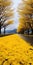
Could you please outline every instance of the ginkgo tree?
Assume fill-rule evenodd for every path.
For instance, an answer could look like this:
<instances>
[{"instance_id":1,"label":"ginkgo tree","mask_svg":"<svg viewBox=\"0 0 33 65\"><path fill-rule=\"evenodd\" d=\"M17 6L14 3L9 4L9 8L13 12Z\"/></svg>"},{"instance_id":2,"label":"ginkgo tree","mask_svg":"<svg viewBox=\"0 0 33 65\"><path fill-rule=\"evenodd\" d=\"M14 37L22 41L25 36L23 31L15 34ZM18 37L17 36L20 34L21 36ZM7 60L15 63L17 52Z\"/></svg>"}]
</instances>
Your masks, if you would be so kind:
<instances>
[{"instance_id":1,"label":"ginkgo tree","mask_svg":"<svg viewBox=\"0 0 33 65\"><path fill-rule=\"evenodd\" d=\"M21 6L18 6L19 19L19 26L17 32L25 34L23 33L27 32L27 34L33 34L33 0L20 0L23 2L19 4Z\"/></svg>"},{"instance_id":2,"label":"ginkgo tree","mask_svg":"<svg viewBox=\"0 0 33 65\"><path fill-rule=\"evenodd\" d=\"M13 21L14 20L9 20L6 24L5 21L6 21L11 18L12 18L13 14L12 4L13 4L11 0L0 0L0 33L1 35L1 30L4 26L4 35L5 33L5 29L7 25L12 24L14 23L12 23Z\"/></svg>"}]
</instances>

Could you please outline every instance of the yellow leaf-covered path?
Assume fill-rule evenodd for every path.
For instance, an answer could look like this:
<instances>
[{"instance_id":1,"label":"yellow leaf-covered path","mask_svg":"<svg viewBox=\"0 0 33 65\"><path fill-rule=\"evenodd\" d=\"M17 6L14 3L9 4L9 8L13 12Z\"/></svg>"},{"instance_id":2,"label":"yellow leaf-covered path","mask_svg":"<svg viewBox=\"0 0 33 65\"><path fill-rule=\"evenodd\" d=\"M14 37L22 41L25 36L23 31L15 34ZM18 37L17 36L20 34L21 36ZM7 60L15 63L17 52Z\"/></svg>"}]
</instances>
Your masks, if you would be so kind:
<instances>
[{"instance_id":1,"label":"yellow leaf-covered path","mask_svg":"<svg viewBox=\"0 0 33 65\"><path fill-rule=\"evenodd\" d=\"M21 38L16 34L7 36L3 37L0 37L0 65L33 65L33 46L32 46L24 40Z\"/></svg>"}]
</instances>

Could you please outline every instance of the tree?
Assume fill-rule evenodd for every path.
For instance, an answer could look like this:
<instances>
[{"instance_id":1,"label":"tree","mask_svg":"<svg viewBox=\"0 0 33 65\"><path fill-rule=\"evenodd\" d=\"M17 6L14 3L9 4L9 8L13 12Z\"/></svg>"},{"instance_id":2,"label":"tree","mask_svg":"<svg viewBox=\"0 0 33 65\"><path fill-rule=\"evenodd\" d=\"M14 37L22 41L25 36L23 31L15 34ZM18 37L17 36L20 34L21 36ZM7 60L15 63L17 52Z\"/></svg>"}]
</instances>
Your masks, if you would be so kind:
<instances>
[{"instance_id":1,"label":"tree","mask_svg":"<svg viewBox=\"0 0 33 65\"><path fill-rule=\"evenodd\" d=\"M10 20L8 21L3 24L4 29L4 33L5 35L5 30L8 25L13 24L13 20Z\"/></svg>"},{"instance_id":2,"label":"tree","mask_svg":"<svg viewBox=\"0 0 33 65\"><path fill-rule=\"evenodd\" d=\"M6 21L11 18L10 17L12 17L13 16L13 9L11 7L12 6L12 1L9 0L0 0L0 34L1 34L1 28L3 28L4 27L4 34L5 34L5 28L7 25L12 24L13 21L11 20L11 21L8 21L8 23L5 24L5 21ZM9 23L10 22L10 23Z\"/></svg>"},{"instance_id":3,"label":"tree","mask_svg":"<svg viewBox=\"0 0 33 65\"><path fill-rule=\"evenodd\" d=\"M20 16L19 21L20 21L19 26L17 31L20 32L20 33L23 32L24 33L25 31L28 31L28 34L30 34L29 31L31 30L32 31L31 34L33 34L33 0L23 0L23 2L21 4L19 4L21 6L18 8L18 11ZM24 30L24 31L23 31ZM21 32L20 31L21 31Z\"/></svg>"}]
</instances>

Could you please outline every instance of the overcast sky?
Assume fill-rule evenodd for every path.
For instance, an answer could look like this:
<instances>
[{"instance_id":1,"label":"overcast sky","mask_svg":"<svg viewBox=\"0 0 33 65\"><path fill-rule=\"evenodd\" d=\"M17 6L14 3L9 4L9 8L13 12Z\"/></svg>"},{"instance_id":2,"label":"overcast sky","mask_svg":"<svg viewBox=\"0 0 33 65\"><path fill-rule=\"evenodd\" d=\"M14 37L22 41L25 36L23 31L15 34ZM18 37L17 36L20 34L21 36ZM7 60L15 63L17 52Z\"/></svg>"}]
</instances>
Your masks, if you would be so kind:
<instances>
[{"instance_id":1,"label":"overcast sky","mask_svg":"<svg viewBox=\"0 0 33 65\"><path fill-rule=\"evenodd\" d=\"M8 26L7 29L11 29L12 30L18 27L18 15L17 10L18 4L19 4L21 0L13 0L14 5L13 3L14 13L14 24Z\"/></svg>"}]
</instances>

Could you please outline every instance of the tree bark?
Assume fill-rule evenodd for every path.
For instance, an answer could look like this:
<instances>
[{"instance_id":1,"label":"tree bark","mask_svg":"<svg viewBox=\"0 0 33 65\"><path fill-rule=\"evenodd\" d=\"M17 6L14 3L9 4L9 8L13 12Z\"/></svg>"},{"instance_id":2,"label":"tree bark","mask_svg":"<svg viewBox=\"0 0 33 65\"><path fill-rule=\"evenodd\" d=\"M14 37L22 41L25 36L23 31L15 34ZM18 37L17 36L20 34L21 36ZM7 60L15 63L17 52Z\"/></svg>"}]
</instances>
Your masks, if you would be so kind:
<instances>
[{"instance_id":1,"label":"tree bark","mask_svg":"<svg viewBox=\"0 0 33 65\"><path fill-rule=\"evenodd\" d=\"M5 31L6 27L4 27L4 34L5 36Z\"/></svg>"},{"instance_id":2,"label":"tree bark","mask_svg":"<svg viewBox=\"0 0 33 65\"><path fill-rule=\"evenodd\" d=\"M0 35L1 33L1 21L0 23Z\"/></svg>"}]
</instances>

